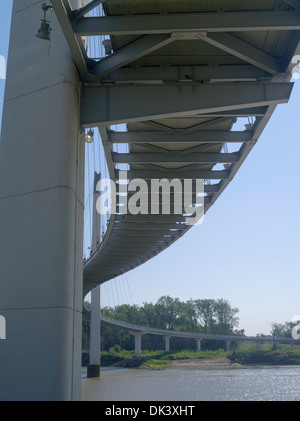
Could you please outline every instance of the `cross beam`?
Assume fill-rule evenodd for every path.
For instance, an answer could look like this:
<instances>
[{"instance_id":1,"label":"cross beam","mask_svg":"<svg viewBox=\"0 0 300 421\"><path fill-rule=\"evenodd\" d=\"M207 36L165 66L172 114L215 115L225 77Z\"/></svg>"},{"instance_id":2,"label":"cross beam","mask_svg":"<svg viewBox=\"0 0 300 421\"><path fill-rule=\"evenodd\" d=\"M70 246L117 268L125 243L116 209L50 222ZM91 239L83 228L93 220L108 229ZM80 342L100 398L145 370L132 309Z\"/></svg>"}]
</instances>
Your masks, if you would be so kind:
<instances>
[{"instance_id":1,"label":"cross beam","mask_svg":"<svg viewBox=\"0 0 300 421\"><path fill-rule=\"evenodd\" d=\"M183 179L197 179L220 180L225 179L229 177L229 170L191 170L185 169L184 172L181 167L181 172L175 169L167 170L166 169L157 167L157 169L153 170L134 170L128 171L128 178L131 179L141 178L145 180L146 179L160 179L164 178L172 180L176 178ZM115 173L116 178L120 177L119 176L119 170L116 170Z\"/></svg>"},{"instance_id":2,"label":"cross beam","mask_svg":"<svg viewBox=\"0 0 300 421\"><path fill-rule=\"evenodd\" d=\"M170 153L169 155L158 153L118 153L112 152L112 159L115 164L119 164L126 163L130 164L133 163L145 163L143 164L152 163L213 163L236 163L239 159L239 153L235 152L236 153L196 153L196 152L183 155Z\"/></svg>"},{"instance_id":3,"label":"cross beam","mask_svg":"<svg viewBox=\"0 0 300 421\"><path fill-rule=\"evenodd\" d=\"M286 3L294 8L295 10L300 11L300 2L297 0L284 0L285 2Z\"/></svg>"},{"instance_id":4,"label":"cross beam","mask_svg":"<svg viewBox=\"0 0 300 421\"><path fill-rule=\"evenodd\" d=\"M176 40L176 38L172 37L168 34L157 34L153 35L146 35L140 38L136 41L131 43L123 48L117 52L103 59L93 67L93 74L98 77L102 77L102 76L130 63L131 62L160 48Z\"/></svg>"},{"instance_id":5,"label":"cross beam","mask_svg":"<svg viewBox=\"0 0 300 421\"><path fill-rule=\"evenodd\" d=\"M236 37L228 33L215 33L209 34L205 33L201 38L205 42L229 53L271 74L276 74L283 70L280 60L275 58L272 56Z\"/></svg>"},{"instance_id":6,"label":"cross beam","mask_svg":"<svg viewBox=\"0 0 300 421\"><path fill-rule=\"evenodd\" d=\"M226 80L249 81L255 81L259 78L265 77L267 76L266 72L249 64L242 64L240 65L225 65L211 66L207 65L195 66L178 66L156 67L126 67L111 72L101 78L102 82L111 82L118 81L127 82L148 81L160 83L164 81L185 82L188 80L193 81L203 81L207 80L220 81Z\"/></svg>"},{"instance_id":7,"label":"cross beam","mask_svg":"<svg viewBox=\"0 0 300 421\"><path fill-rule=\"evenodd\" d=\"M87 80L89 77L89 66L93 61L88 58L82 39L74 34L74 31L72 25L73 15L73 11L69 2L69 0L52 0L51 3L61 27L72 54L73 58L79 74L82 80Z\"/></svg>"},{"instance_id":8,"label":"cross beam","mask_svg":"<svg viewBox=\"0 0 300 421\"><path fill-rule=\"evenodd\" d=\"M297 11L255 11L253 12L233 12L211 13L194 13L159 15L151 15L151 20L148 15L130 16L118 16L90 17L84 18L74 24L74 31L79 36L115 35L137 35L167 33L186 31L228 32L255 31L273 31L300 30L300 13Z\"/></svg>"},{"instance_id":9,"label":"cross beam","mask_svg":"<svg viewBox=\"0 0 300 421\"><path fill-rule=\"evenodd\" d=\"M82 127L105 126L114 124L125 123L172 117L180 117L205 114L217 112L237 110L254 107L268 106L272 104L286 103L289 99L293 85L293 83L283 82L285 83L248 83L204 84L189 86L183 86L179 89L175 86L118 86L114 87L86 86L82 87L81 120Z\"/></svg>"},{"instance_id":10,"label":"cross beam","mask_svg":"<svg viewBox=\"0 0 300 421\"><path fill-rule=\"evenodd\" d=\"M218 131L201 131L203 130L192 133L183 134L179 133L169 133L157 131L146 131L136 132L132 131L124 132L120 132L108 131L107 136L109 141L113 143L152 143L179 143L184 145L184 143L228 143L226 142L235 143L245 143L251 141L251 131L226 131L222 130Z\"/></svg>"},{"instance_id":11,"label":"cross beam","mask_svg":"<svg viewBox=\"0 0 300 421\"><path fill-rule=\"evenodd\" d=\"M101 4L104 3L105 0L94 0L92 1L83 7L79 9L73 11L73 15L74 21L77 21L81 19L84 15L88 13Z\"/></svg>"},{"instance_id":12,"label":"cross beam","mask_svg":"<svg viewBox=\"0 0 300 421\"><path fill-rule=\"evenodd\" d=\"M220 187L218 183L214 184L205 184L204 187L204 193L210 194L215 193L217 193ZM185 186L184 192L188 193L192 193L193 196L197 190L196 180L192 180L191 185L192 186ZM116 183L116 191L117 195L120 195L120 193L124 193L123 191L121 192L120 185ZM151 179L150 181L146 181L147 185L147 192L151 191ZM133 191L129 191L128 190L127 195L129 197L136 193ZM175 193L171 191L166 193L167 194L172 196ZM160 193L162 195L166 194L162 190ZM143 193L139 191L139 194L143 195ZM161 183L163 184L162 180Z\"/></svg>"}]
</instances>

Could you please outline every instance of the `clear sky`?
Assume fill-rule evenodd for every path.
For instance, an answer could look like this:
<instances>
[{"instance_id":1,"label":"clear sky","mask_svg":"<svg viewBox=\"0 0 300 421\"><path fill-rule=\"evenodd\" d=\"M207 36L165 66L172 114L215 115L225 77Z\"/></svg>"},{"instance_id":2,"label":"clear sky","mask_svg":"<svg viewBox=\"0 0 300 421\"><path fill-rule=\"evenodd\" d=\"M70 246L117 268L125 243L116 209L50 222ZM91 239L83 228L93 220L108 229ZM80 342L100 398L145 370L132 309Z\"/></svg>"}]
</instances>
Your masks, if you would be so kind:
<instances>
[{"instance_id":1,"label":"clear sky","mask_svg":"<svg viewBox=\"0 0 300 421\"><path fill-rule=\"evenodd\" d=\"M102 305L120 304L129 297L128 285L134 303L140 305L144 302L154 302L163 295L169 295L183 300L203 298L223 298L228 300L232 306L239 308L240 329L245 329L247 335L254 335L258 333L269 333L271 322L283 323L300 313L300 199L299 177L300 137L299 121L300 117L300 79L295 84L289 105L279 105L263 134L234 179L206 215L203 224L192 228L184 237L158 256L121 278L105 284L102 288ZM11 8L12 0L1 0L0 5L0 55L7 57ZM5 80L0 80L0 94L1 114Z\"/></svg>"}]
</instances>

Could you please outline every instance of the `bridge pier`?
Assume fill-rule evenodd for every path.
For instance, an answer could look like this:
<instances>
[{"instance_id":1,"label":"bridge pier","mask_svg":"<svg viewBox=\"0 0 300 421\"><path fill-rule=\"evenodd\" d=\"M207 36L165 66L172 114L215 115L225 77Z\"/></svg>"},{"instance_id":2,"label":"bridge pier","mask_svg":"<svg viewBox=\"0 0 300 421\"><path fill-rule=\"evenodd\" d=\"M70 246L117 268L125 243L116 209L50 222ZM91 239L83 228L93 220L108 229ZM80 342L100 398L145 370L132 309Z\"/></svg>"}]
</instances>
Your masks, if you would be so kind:
<instances>
[{"instance_id":1,"label":"bridge pier","mask_svg":"<svg viewBox=\"0 0 300 421\"><path fill-rule=\"evenodd\" d=\"M230 340L226 340L225 343L225 349L226 351L230 351L230 347L231 341Z\"/></svg>"},{"instance_id":2,"label":"bridge pier","mask_svg":"<svg viewBox=\"0 0 300 421\"><path fill-rule=\"evenodd\" d=\"M263 342L261 341L257 341L256 344L256 350L259 351L261 350Z\"/></svg>"},{"instance_id":3,"label":"bridge pier","mask_svg":"<svg viewBox=\"0 0 300 421\"><path fill-rule=\"evenodd\" d=\"M0 314L5 317L7 324L6 340L1 341L0 376L0 400L29 401L63 401L81 399L81 365L82 285L83 279L82 266L84 183L84 144L79 131L80 84L77 70L54 12L51 19L51 42L34 38L43 15L42 6L43 0L14 0L13 8L0 148L0 216L1 224L0 247ZM82 6L82 1L72 0L72 7Z\"/></svg>"},{"instance_id":4,"label":"bridge pier","mask_svg":"<svg viewBox=\"0 0 300 421\"><path fill-rule=\"evenodd\" d=\"M169 352L170 350L170 340L171 336L164 336L165 342L165 351Z\"/></svg>"},{"instance_id":5,"label":"bridge pier","mask_svg":"<svg viewBox=\"0 0 300 421\"><path fill-rule=\"evenodd\" d=\"M87 367L87 377L100 377L100 354L101 332L100 309L100 289L101 289L100 285L91 291L91 308L90 331L90 354L89 364ZM93 221L92 244L92 250L95 251L100 244L101 222L101 218L100 214L96 211L96 203L100 195L96 188L98 182L101 178L101 174L96 172L94 174L93 210Z\"/></svg>"},{"instance_id":6,"label":"bridge pier","mask_svg":"<svg viewBox=\"0 0 300 421\"><path fill-rule=\"evenodd\" d=\"M201 338L196 338L197 351L200 351L201 349Z\"/></svg>"},{"instance_id":7,"label":"bridge pier","mask_svg":"<svg viewBox=\"0 0 300 421\"><path fill-rule=\"evenodd\" d=\"M130 334L134 336L135 340L135 355L137 358L141 358L141 337L146 333L142 332L134 331L129 331Z\"/></svg>"},{"instance_id":8,"label":"bridge pier","mask_svg":"<svg viewBox=\"0 0 300 421\"><path fill-rule=\"evenodd\" d=\"M88 378L100 376L100 346L101 336L100 332L101 328L100 313L100 285L91 291L91 308L90 331L90 342L89 363L87 367L87 376Z\"/></svg>"}]
</instances>

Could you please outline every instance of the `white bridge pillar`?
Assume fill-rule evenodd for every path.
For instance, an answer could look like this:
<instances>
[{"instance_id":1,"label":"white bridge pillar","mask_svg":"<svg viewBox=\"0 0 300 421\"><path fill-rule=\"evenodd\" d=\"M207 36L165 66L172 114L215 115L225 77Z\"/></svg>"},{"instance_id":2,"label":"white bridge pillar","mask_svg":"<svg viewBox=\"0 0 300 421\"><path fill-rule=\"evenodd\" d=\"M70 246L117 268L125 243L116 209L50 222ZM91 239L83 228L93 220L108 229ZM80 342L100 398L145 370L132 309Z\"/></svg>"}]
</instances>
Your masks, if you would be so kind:
<instances>
[{"instance_id":1,"label":"white bridge pillar","mask_svg":"<svg viewBox=\"0 0 300 421\"><path fill-rule=\"evenodd\" d=\"M144 334L144 332L133 331L129 331L130 334L134 336L135 340L135 356L139 358L141 357L141 338Z\"/></svg>"},{"instance_id":2,"label":"white bridge pillar","mask_svg":"<svg viewBox=\"0 0 300 421\"><path fill-rule=\"evenodd\" d=\"M170 340L171 336L164 336L165 342L165 351L169 352L170 350Z\"/></svg>"},{"instance_id":3,"label":"white bridge pillar","mask_svg":"<svg viewBox=\"0 0 300 421\"><path fill-rule=\"evenodd\" d=\"M91 308L90 331L90 341L89 364L87 367L87 377L100 377L100 346L101 336L100 331L101 327L100 316L100 285L91 291Z\"/></svg>"},{"instance_id":4,"label":"white bridge pillar","mask_svg":"<svg viewBox=\"0 0 300 421\"><path fill-rule=\"evenodd\" d=\"M230 342L230 340L226 340L225 343L225 349L226 351L230 351L231 340Z\"/></svg>"},{"instance_id":5,"label":"white bridge pillar","mask_svg":"<svg viewBox=\"0 0 300 421\"><path fill-rule=\"evenodd\" d=\"M84 145L79 128L80 83L72 57L54 13L51 18L51 42L35 38L40 21L43 16L42 7L43 0L14 0L0 146L0 312L6 319L6 339L0 342L0 400L49 401L81 399L81 360L83 223L84 185ZM82 6L82 0L72 0L73 8Z\"/></svg>"},{"instance_id":6,"label":"white bridge pillar","mask_svg":"<svg viewBox=\"0 0 300 421\"><path fill-rule=\"evenodd\" d=\"M100 285L91 291L91 308L90 331L90 341L89 364L87 367L87 376L88 378L100 376L100 354L101 332L100 309L100 290L101 288ZM100 214L96 211L96 203L99 197L100 193L96 188L98 182L101 178L101 174L96 172L95 171L94 178L93 209L93 222L92 245L92 252L95 252L97 248L100 244L101 226L101 218Z\"/></svg>"},{"instance_id":7,"label":"white bridge pillar","mask_svg":"<svg viewBox=\"0 0 300 421\"><path fill-rule=\"evenodd\" d=\"M197 351L201 351L201 338L196 338Z\"/></svg>"}]
</instances>

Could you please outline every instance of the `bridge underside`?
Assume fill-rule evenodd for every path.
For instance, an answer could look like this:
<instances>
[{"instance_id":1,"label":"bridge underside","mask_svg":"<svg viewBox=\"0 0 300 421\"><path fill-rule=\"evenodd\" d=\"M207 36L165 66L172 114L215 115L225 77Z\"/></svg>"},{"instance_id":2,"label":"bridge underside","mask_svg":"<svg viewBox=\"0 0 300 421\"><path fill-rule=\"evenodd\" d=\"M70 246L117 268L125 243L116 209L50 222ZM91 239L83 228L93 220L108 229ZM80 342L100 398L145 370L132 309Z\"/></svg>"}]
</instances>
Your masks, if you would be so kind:
<instances>
[{"instance_id":1,"label":"bridge underside","mask_svg":"<svg viewBox=\"0 0 300 421\"><path fill-rule=\"evenodd\" d=\"M149 181L153 178L205 179L204 213L210 208L236 174L263 131L277 105L288 101L292 90L291 76L296 63L294 57L300 53L300 2L295 0L275 0L171 1L112 0L104 2L94 0L83 11L71 12L67 0L52 0L54 9L64 31L82 80L81 124L83 128L98 127L102 138L111 178L118 179L119 168L127 168L129 180L139 178ZM185 224L184 208L181 214L161 215L112 215L104 241L84 265L84 295L97 285L131 270L158 254L182 236L191 226ZM83 45L84 38L104 36L111 41L111 53L101 59L87 57ZM103 2L104 16L90 17L88 11ZM239 118L246 118L248 124L242 129L233 128ZM126 123L126 131L113 131L111 125ZM126 145L126 152L117 152L115 145Z\"/></svg>"}]
</instances>

